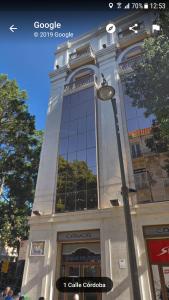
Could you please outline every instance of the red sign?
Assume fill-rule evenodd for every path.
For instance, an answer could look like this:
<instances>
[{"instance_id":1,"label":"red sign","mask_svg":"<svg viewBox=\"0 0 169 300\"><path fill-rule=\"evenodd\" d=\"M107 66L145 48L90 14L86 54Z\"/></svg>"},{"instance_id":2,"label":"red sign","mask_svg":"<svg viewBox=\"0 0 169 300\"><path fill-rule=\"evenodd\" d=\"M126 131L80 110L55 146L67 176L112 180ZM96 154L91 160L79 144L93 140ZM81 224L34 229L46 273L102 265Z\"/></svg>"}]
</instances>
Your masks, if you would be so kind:
<instances>
[{"instance_id":1,"label":"red sign","mask_svg":"<svg viewBox=\"0 0 169 300\"><path fill-rule=\"evenodd\" d=\"M149 239L151 240L147 240L147 244L148 252L150 263L155 264L169 263L169 239Z\"/></svg>"}]
</instances>

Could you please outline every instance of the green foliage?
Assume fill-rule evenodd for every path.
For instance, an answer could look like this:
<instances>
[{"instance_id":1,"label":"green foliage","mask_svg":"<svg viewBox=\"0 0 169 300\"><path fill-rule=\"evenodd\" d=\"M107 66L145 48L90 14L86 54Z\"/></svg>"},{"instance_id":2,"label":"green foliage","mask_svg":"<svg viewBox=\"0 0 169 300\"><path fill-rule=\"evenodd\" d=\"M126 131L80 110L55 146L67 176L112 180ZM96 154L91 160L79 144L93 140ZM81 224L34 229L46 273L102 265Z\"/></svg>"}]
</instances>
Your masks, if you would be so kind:
<instances>
[{"instance_id":1,"label":"green foliage","mask_svg":"<svg viewBox=\"0 0 169 300\"><path fill-rule=\"evenodd\" d=\"M57 192L60 193L64 193L66 189L73 192L75 191L75 184L76 186L76 190L83 190L84 188L84 184L88 183L88 187L91 189L96 187L96 183L97 179L96 177L88 167L85 161L79 161L69 162L66 160L61 156L59 158L59 172L57 188Z\"/></svg>"},{"instance_id":2,"label":"green foliage","mask_svg":"<svg viewBox=\"0 0 169 300\"><path fill-rule=\"evenodd\" d=\"M2 74L0 77L0 213L2 213L0 237L3 244L6 242L11 245L20 238L24 238L27 231L27 224L26 219L30 211L33 200L35 186L36 182L42 138L42 132L35 130L35 118L28 112L28 108L26 102L27 96L25 91L20 90L15 80L9 80L6 75Z\"/></svg>"},{"instance_id":3,"label":"green foliage","mask_svg":"<svg viewBox=\"0 0 169 300\"><path fill-rule=\"evenodd\" d=\"M6 245L19 249L20 240L25 240L28 236L28 229L29 229L28 225L27 218L29 214L29 210L28 207L23 208L19 208L17 207L15 202L14 201L10 201L6 202L0 201L0 216L1 214L0 223L0 236L1 244L2 246Z\"/></svg>"},{"instance_id":4,"label":"green foliage","mask_svg":"<svg viewBox=\"0 0 169 300\"><path fill-rule=\"evenodd\" d=\"M77 161L70 162L66 160L61 156L59 156L58 180L57 185L57 202L56 207L57 211L64 211L65 207L65 203L64 202L65 196L71 195L72 200L70 204L67 203L67 210L74 210L74 206L73 201L75 193L77 197L76 202L78 209L83 209L84 206L82 197L80 195L81 192L86 191L88 192L88 198L87 202L88 208L92 208L96 207L97 203L96 189L97 187L97 178L96 176L88 166L85 161L81 161L75 160Z\"/></svg>"},{"instance_id":5,"label":"green foliage","mask_svg":"<svg viewBox=\"0 0 169 300\"><path fill-rule=\"evenodd\" d=\"M125 81L126 83L126 92L133 100L133 106L137 106L139 108L145 108L145 116L154 115L158 124L160 131L159 137L163 143L169 143L169 36L168 32L169 20L169 12L161 13L159 22L161 23L162 29L161 34L149 38L144 41L142 58L141 62L135 65L133 73L126 77Z\"/></svg>"},{"instance_id":6,"label":"green foliage","mask_svg":"<svg viewBox=\"0 0 169 300\"><path fill-rule=\"evenodd\" d=\"M154 120L152 124L151 131L152 136L146 140L146 146L150 148L152 152L158 153L167 152L168 150L168 144L166 140L161 138L161 132L159 124Z\"/></svg>"},{"instance_id":7,"label":"green foliage","mask_svg":"<svg viewBox=\"0 0 169 300\"><path fill-rule=\"evenodd\" d=\"M162 34L168 37L169 37L169 29L168 31L169 25L169 11L167 10L165 11L161 11L159 15L160 16L159 21L160 24L162 29Z\"/></svg>"}]
</instances>

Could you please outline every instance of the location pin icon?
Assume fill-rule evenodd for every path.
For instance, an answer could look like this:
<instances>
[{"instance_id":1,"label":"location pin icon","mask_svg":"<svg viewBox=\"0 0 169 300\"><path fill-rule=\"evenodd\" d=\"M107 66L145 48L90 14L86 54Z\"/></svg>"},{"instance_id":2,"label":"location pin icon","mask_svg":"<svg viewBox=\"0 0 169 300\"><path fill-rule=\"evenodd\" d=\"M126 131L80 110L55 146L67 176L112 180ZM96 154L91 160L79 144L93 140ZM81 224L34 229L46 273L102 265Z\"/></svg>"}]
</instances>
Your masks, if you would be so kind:
<instances>
[{"instance_id":1,"label":"location pin icon","mask_svg":"<svg viewBox=\"0 0 169 300\"><path fill-rule=\"evenodd\" d=\"M109 8L112 8L113 7L113 3L110 2L109 4Z\"/></svg>"}]
</instances>

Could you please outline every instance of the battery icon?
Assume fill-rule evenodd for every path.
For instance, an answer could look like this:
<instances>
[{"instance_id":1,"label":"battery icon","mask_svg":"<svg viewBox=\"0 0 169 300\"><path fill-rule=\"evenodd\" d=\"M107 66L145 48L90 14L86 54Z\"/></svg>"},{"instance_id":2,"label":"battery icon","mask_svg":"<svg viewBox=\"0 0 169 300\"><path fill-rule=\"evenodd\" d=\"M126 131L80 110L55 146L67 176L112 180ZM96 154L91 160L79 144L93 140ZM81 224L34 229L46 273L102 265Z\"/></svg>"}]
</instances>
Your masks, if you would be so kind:
<instances>
[{"instance_id":1,"label":"battery icon","mask_svg":"<svg viewBox=\"0 0 169 300\"><path fill-rule=\"evenodd\" d=\"M144 9L148 9L149 7L148 3L145 3L144 5Z\"/></svg>"}]
</instances>

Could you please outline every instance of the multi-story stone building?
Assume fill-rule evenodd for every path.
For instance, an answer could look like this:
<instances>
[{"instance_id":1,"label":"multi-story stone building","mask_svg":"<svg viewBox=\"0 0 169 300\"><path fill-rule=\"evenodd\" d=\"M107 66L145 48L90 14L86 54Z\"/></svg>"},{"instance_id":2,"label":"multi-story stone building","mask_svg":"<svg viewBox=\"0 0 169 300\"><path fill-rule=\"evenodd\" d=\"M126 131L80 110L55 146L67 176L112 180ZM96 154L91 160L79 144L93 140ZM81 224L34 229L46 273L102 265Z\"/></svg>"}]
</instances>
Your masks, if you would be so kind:
<instances>
[{"instance_id":1,"label":"multi-story stone building","mask_svg":"<svg viewBox=\"0 0 169 300\"><path fill-rule=\"evenodd\" d=\"M106 24L57 48L54 69L50 74L51 84L51 94L48 107L46 128L41 156L33 210L30 220L30 234L29 243L22 287L24 293L28 294L31 300L37 300L40 295L49 300L60 299L73 299L73 294L59 293L56 287L56 280L61 276L106 276L111 278L113 282L113 289L107 293L80 294L80 300L113 299L132 299L130 272L127 253L126 234L121 193L121 181L113 112L110 101L104 103L97 99L96 91L101 82L101 74L103 73L108 83L115 88L121 139L127 184L131 188L137 187L139 193L133 195L130 199L141 294L142 300L160 299L161 286L168 285L168 277L167 256L159 262L156 251L169 246L169 212L168 193L163 193L165 187L159 184L155 192L152 187L153 183L147 180L143 188L148 187L151 191L140 194L142 183L138 183L138 178L144 172L143 177L148 174L147 164L144 164L145 154L138 145L152 123L152 118L145 119L143 110L136 109L131 106L131 101L125 94L124 75L132 71L133 64L140 58L144 39L152 34L152 25L154 21L154 15L150 13L136 13L123 16L111 21L116 25L116 32L107 34ZM137 34L128 28L135 23L139 25ZM153 158L160 169L160 160ZM154 181L158 182L158 173ZM143 160L138 164L137 159Z\"/></svg>"},{"instance_id":2,"label":"multi-story stone building","mask_svg":"<svg viewBox=\"0 0 169 300\"><path fill-rule=\"evenodd\" d=\"M168 159L168 153L165 148L160 147L158 148L154 140L151 127L136 130L129 132L129 141L131 149L131 155L132 159L133 171L137 193L137 203L150 202L156 202L162 201L169 200L169 179L165 169L166 163ZM152 144L153 147L148 147L148 142Z\"/></svg>"}]
</instances>

